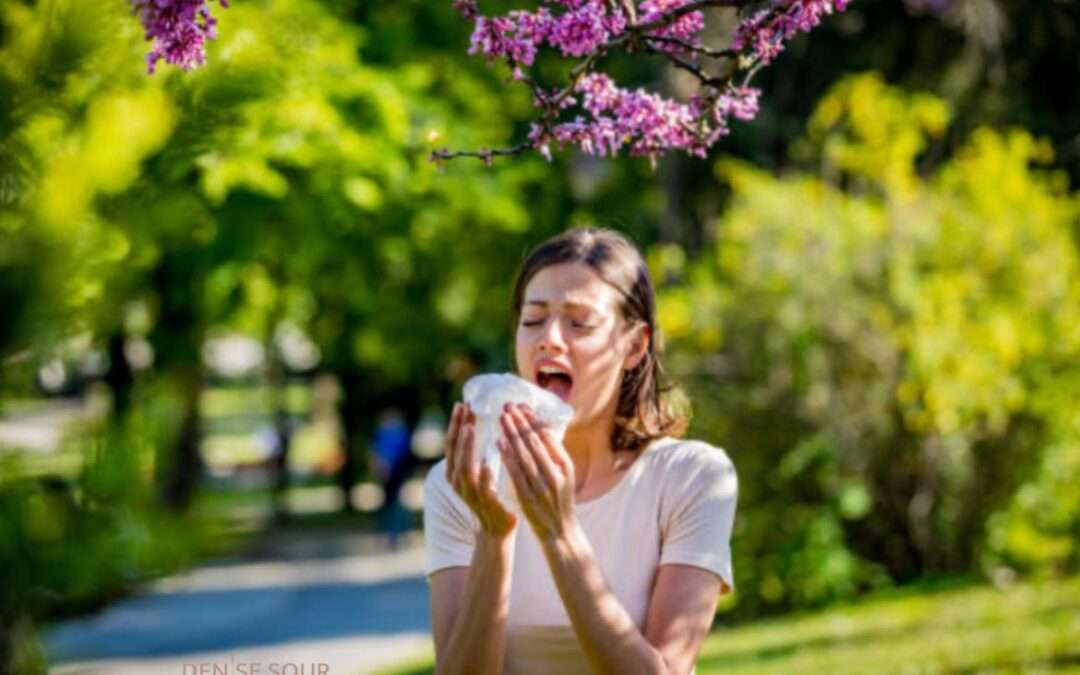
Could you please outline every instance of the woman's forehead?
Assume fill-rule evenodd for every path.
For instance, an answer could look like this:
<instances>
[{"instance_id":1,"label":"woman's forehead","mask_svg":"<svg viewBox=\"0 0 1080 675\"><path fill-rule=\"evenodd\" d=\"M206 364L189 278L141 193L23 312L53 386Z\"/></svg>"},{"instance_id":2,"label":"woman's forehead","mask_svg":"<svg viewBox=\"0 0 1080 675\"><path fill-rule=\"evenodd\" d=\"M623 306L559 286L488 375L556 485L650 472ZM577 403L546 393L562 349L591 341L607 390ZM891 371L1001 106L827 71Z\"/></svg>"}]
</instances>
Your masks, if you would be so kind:
<instances>
[{"instance_id":1,"label":"woman's forehead","mask_svg":"<svg viewBox=\"0 0 1080 675\"><path fill-rule=\"evenodd\" d=\"M538 307L544 309L555 307L567 309L591 309L598 312L613 307L615 291L589 268L581 263L564 263L546 267L538 271L527 284L524 294L523 307Z\"/></svg>"}]
</instances>

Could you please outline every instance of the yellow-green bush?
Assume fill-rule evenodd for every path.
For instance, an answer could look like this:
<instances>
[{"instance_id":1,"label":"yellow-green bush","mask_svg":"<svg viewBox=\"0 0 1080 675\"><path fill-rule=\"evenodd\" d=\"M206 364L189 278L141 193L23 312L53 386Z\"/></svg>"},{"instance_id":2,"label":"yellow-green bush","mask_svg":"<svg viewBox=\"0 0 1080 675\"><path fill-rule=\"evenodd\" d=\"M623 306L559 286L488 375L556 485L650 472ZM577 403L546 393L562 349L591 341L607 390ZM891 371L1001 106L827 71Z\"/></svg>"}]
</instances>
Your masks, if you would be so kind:
<instances>
[{"instance_id":1,"label":"yellow-green bush","mask_svg":"<svg viewBox=\"0 0 1080 675\"><path fill-rule=\"evenodd\" d=\"M935 572L956 572L1008 562L1029 567L1075 565L1080 519L1080 426L1076 412L1080 385L1080 269L1073 229L1080 214L1080 200L1048 165L1052 148L1022 130L977 129L957 153L931 167L928 152L947 127L948 107L934 96L904 93L869 73L843 81L825 96L795 152L814 170L777 177L737 161L719 161L716 175L732 189L731 207L716 222L716 247L698 260L687 262L669 249L654 251L650 259L660 278L680 280L663 290L661 324L671 342L673 369L688 379L695 394L699 432L726 446L740 469L742 496L735 540L741 599L751 606L809 605L849 595L863 588Z\"/></svg>"}]
</instances>

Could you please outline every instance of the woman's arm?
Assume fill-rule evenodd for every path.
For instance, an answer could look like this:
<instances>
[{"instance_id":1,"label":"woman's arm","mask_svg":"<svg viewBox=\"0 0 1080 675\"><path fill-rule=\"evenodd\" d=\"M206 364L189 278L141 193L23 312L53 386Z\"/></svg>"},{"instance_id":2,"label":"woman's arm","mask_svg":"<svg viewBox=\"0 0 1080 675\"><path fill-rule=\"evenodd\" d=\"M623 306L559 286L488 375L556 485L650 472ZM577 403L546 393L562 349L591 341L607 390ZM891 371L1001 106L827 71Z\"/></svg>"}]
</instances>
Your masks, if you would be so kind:
<instances>
[{"instance_id":1,"label":"woman's arm","mask_svg":"<svg viewBox=\"0 0 1080 675\"><path fill-rule=\"evenodd\" d=\"M564 535L544 541L544 551L561 597L579 641L596 673L640 674L690 673L712 621L721 589L721 579L708 570L682 565L663 565L658 571L651 596L644 635L638 628L605 581L588 542L580 528L575 525Z\"/></svg>"},{"instance_id":2,"label":"woman's arm","mask_svg":"<svg viewBox=\"0 0 1080 675\"><path fill-rule=\"evenodd\" d=\"M434 573L431 578L431 602L437 673L497 674L502 670L513 554L513 533L518 518L499 503L490 469L486 466L478 470L474 461L474 420L466 406L458 404L452 416L447 443L447 477L454 490L469 507L479 523L469 567L450 567Z\"/></svg>"},{"instance_id":3,"label":"woman's arm","mask_svg":"<svg viewBox=\"0 0 1080 675\"><path fill-rule=\"evenodd\" d=\"M431 579L431 604L437 668L439 674L464 673L501 673L503 663L513 552L513 538L498 540L481 534L477 540L470 567L455 567L436 572Z\"/></svg>"},{"instance_id":4,"label":"woman's arm","mask_svg":"<svg viewBox=\"0 0 1080 675\"><path fill-rule=\"evenodd\" d=\"M573 465L563 449L550 435L545 427L526 409L510 408L502 419L507 440L500 439L500 449L526 517L542 545L551 572L580 644L596 673L689 673L713 618L721 587L720 577L706 570L684 565L663 565L657 572L644 634L640 631L604 579L590 545L575 517L573 499Z\"/></svg>"}]
</instances>

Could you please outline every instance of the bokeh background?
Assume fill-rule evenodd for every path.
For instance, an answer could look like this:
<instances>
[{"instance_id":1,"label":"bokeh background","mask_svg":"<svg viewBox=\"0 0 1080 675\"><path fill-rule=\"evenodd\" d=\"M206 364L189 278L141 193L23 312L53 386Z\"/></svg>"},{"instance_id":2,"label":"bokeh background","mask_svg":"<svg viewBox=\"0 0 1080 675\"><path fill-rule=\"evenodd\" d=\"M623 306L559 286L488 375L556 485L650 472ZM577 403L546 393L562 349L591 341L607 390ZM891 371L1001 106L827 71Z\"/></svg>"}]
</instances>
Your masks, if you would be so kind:
<instances>
[{"instance_id":1,"label":"bokeh background","mask_svg":"<svg viewBox=\"0 0 1080 675\"><path fill-rule=\"evenodd\" d=\"M733 542L738 590L722 602L699 672L1080 672L1080 110L1080 4L1072 0L861 0L791 46L757 81L764 88L759 118L737 125L711 158L599 159L575 153L432 165L431 149L510 145L525 135L531 109L528 91L466 51L469 27L445 0L233 0L202 69L146 75L142 30L124 0L1 0L0 5L0 672L180 672L193 662L314 663L339 649L332 672L430 671L425 588L417 564L422 475L438 458L447 414L469 375L510 368L509 284L527 248L568 226L595 225L619 228L641 244L656 280L668 368L695 402L691 434L725 448L740 471L741 495ZM691 84L659 61L614 59L609 66L621 79L679 94ZM540 70L554 78L566 65L551 59Z\"/></svg>"}]
</instances>

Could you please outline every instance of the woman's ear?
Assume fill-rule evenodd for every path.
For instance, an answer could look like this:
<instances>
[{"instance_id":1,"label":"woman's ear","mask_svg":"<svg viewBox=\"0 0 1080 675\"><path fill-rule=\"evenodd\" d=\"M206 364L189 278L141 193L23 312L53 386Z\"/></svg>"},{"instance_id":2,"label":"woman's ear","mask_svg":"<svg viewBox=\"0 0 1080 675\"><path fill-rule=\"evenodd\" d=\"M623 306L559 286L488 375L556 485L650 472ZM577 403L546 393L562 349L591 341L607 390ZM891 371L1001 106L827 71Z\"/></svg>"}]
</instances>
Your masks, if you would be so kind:
<instances>
[{"instance_id":1,"label":"woman's ear","mask_svg":"<svg viewBox=\"0 0 1080 675\"><path fill-rule=\"evenodd\" d=\"M650 330L648 325L643 322L640 322L632 329L631 344L630 350L624 363L625 370L631 370L637 367L647 355L650 342Z\"/></svg>"}]
</instances>

